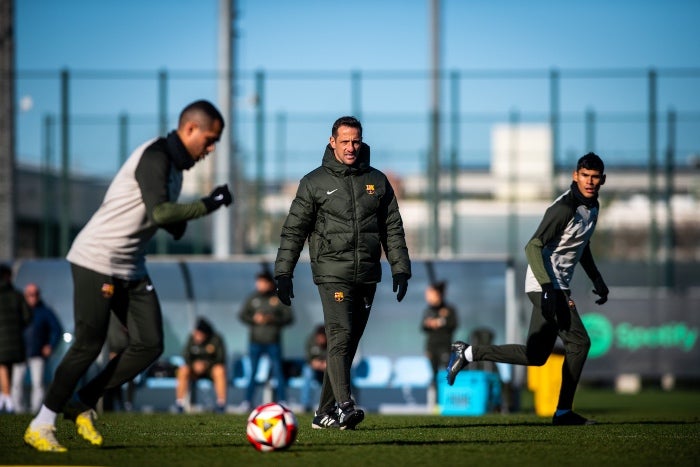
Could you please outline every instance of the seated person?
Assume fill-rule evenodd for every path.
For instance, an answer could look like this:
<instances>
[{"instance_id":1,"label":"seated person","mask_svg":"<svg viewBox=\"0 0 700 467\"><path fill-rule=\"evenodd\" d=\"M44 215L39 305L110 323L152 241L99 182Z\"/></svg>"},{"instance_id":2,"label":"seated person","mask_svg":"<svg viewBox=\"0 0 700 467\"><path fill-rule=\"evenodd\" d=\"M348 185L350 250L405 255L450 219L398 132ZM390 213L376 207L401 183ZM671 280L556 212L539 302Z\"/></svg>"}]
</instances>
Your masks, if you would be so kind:
<instances>
[{"instance_id":1,"label":"seated person","mask_svg":"<svg viewBox=\"0 0 700 467\"><path fill-rule=\"evenodd\" d=\"M176 405L178 412L184 412L186 399L191 383L201 378L207 378L213 381L216 398L216 411L220 413L224 412L226 404L227 385L225 363L225 348L223 340L214 330L211 324L204 318L199 317L195 328L192 332L183 351L185 363L179 367L177 372Z\"/></svg>"}]
</instances>

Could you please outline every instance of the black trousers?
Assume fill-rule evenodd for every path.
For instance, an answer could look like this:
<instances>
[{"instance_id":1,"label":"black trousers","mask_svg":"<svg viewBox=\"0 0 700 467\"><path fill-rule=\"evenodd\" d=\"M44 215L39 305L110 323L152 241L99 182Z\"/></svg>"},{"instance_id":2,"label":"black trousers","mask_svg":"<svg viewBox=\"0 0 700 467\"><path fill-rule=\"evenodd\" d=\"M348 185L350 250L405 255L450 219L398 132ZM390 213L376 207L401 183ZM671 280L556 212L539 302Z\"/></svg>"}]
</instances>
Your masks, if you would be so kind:
<instances>
[{"instance_id":1,"label":"black trousers","mask_svg":"<svg viewBox=\"0 0 700 467\"><path fill-rule=\"evenodd\" d=\"M591 345L589 336L581 320L574 303L570 298L568 291L555 290L557 297L556 320L548 321L544 318L541 308L541 292L532 292L527 294L533 305L526 345L513 344L501 345L474 345L472 350L475 361L489 361L531 366L541 366L546 362L554 347L558 335L564 344L565 356L562 368L562 380L557 409L571 409L576 389Z\"/></svg>"},{"instance_id":2,"label":"black trousers","mask_svg":"<svg viewBox=\"0 0 700 467\"><path fill-rule=\"evenodd\" d=\"M100 353L105 342L108 330L111 310L128 329L129 343L124 350L108 362L101 372L83 386L77 393L81 402L94 408L106 389L117 387L134 378L160 356L163 350L163 335L162 316L158 298L149 277L132 281L127 281L104 275L76 265L71 265L74 288L74 317L75 327L72 345L57 368L52 382L45 397L44 405L55 412L62 412L65 404L69 401L78 384Z\"/></svg>"},{"instance_id":3,"label":"black trousers","mask_svg":"<svg viewBox=\"0 0 700 467\"><path fill-rule=\"evenodd\" d=\"M352 400L351 391L351 366L359 345L360 340L367 324L376 290L376 284L356 285L341 283L325 283L318 286L323 309L326 333L328 342L327 351L327 365L323 380L318 411L322 413L330 411L334 406Z\"/></svg>"}]
</instances>

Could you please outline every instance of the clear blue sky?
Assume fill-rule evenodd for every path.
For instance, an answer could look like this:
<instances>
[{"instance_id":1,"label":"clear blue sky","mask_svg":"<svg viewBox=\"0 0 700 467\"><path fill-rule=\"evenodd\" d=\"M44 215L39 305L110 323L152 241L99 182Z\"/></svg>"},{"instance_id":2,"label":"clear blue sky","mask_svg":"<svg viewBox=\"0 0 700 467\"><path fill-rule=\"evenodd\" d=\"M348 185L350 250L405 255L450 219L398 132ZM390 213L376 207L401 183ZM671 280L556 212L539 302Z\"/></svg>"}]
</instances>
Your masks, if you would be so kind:
<instances>
[{"instance_id":1,"label":"clear blue sky","mask_svg":"<svg viewBox=\"0 0 700 467\"><path fill-rule=\"evenodd\" d=\"M527 70L607 68L700 67L699 0L443 0L443 67L448 70ZM190 70L211 71L217 69L219 0L15 0L17 70L77 70ZM426 70L429 66L429 0L357 0L353 2L238 0L238 63L240 70L335 70L339 71ZM72 111L79 114L154 113L157 90L152 84L123 92L107 93L92 89L93 82L72 87ZM267 112L302 108L331 114L346 113L349 101L347 84L321 89L312 100L301 91L309 84L287 83L285 87L270 86ZM20 115L18 145L21 160L36 161L42 149L37 136L41 114L58 109L56 84L40 90L35 80L23 80L18 87L19 98L31 94L33 107ZM363 108L370 111L425 112L429 103L427 85L415 92L399 82L373 91L371 83L363 91ZM633 83L639 90L630 97L618 90L619 84L607 87L598 101L596 88L586 89L562 100L562 108L580 109L590 105L613 110L641 111L646 107L644 82ZM546 98L530 102L531 88L525 83L522 90L503 98L496 89L488 96L470 96L467 89L462 98L474 106L462 110L505 111L514 106L547 112ZM698 79L681 81L681 92L669 84L660 94L660 110L672 105L683 110L700 111ZM189 85L173 85L170 92L171 112L198 96L216 100L216 86L193 83ZM369 125L365 134L369 143L388 150L417 150L406 143L395 143L397 126L373 133ZM319 146L318 156L309 167L318 163L331 121L323 123L322 132L313 126L305 135L305 150ZM249 105L244 98L253 91L245 84L240 88L241 106ZM75 144L76 158L87 158L89 150ZM244 131L242 145L251 148L251 136ZM95 162L77 163L87 169ZM392 91L401 94L391 100ZM290 136L290 144L300 146Z\"/></svg>"}]
</instances>

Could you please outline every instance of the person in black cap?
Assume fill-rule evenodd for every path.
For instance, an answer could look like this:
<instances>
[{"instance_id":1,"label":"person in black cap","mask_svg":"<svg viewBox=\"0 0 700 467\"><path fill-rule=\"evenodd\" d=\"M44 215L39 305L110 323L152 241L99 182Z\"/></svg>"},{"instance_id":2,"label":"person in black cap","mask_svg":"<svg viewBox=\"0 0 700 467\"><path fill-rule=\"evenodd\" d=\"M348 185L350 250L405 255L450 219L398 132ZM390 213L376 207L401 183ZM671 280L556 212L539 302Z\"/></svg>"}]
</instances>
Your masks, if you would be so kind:
<instances>
[{"instance_id":1,"label":"person in black cap","mask_svg":"<svg viewBox=\"0 0 700 467\"><path fill-rule=\"evenodd\" d=\"M185 363L177 369L176 406L179 413L184 412L187 397L191 384L201 378L207 378L213 381L216 397L216 411L220 413L224 412L226 405L227 384L225 358L226 353L223 339L213 328L209 321L200 316L193 330L183 351Z\"/></svg>"},{"instance_id":2,"label":"person in black cap","mask_svg":"<svg viewBox=\"0 0 700 467\"><path fill-rule=\"evenodd\" d=\"M270 360L272 376L277 382L275 398L278 403L286 400L286 384L283 369L283 358L281 340L281 332L284 327L290 325L293 321L293 314L291 308L283 304L276 294L275 282L271 273L266 268L256 275L255 286L256 290L247 299L239 313L240 320L249 326L249 355L251 362L251 373L244 400L241 405L240 410L249 409L253 399L256 385L255 378L262 355L266 354Z\"/></svg>"}]
</instances>

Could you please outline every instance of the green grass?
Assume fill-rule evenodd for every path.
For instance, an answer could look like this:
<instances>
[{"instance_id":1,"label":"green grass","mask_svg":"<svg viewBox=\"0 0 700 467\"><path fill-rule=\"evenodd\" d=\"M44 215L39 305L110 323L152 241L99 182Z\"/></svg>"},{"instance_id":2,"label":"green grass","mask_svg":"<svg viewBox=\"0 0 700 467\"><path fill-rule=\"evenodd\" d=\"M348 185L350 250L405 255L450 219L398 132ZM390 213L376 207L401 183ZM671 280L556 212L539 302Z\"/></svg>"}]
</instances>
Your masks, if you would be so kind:
<instances>
[{"instance_id":1,"label":"green grass","mask_svg":"<svg viewBox=\"0 0 700 467\"><path fill-rule=\"evenodd\" d=\"M0 465L158 466L275 466L279 465L320 466L468 466L491 467L500 465L537 466L585 465L590 467L604 465L656 466L660 465L687 466L700 465L700 392L682 391L667 392L646 391L634 396L617 395L610 391L581 389L577 395L577 410L598 420L598 425L582 427L552 427L549 421L528 413L474 417L400 416L369 414L356 431L311 430L311 415L298 415L300 429L296 443L287 452L257 453L245 439L245 416L239 415L104 414L97 423L105 438L104 447L95 448L76 436L72 423L59 421L57 438L70 450L66 453L39 453L23 444L22 434L31 417L27 415L0 416ZM524 407L530 404L525 396Z\"/></svg>"}]
</instances>

